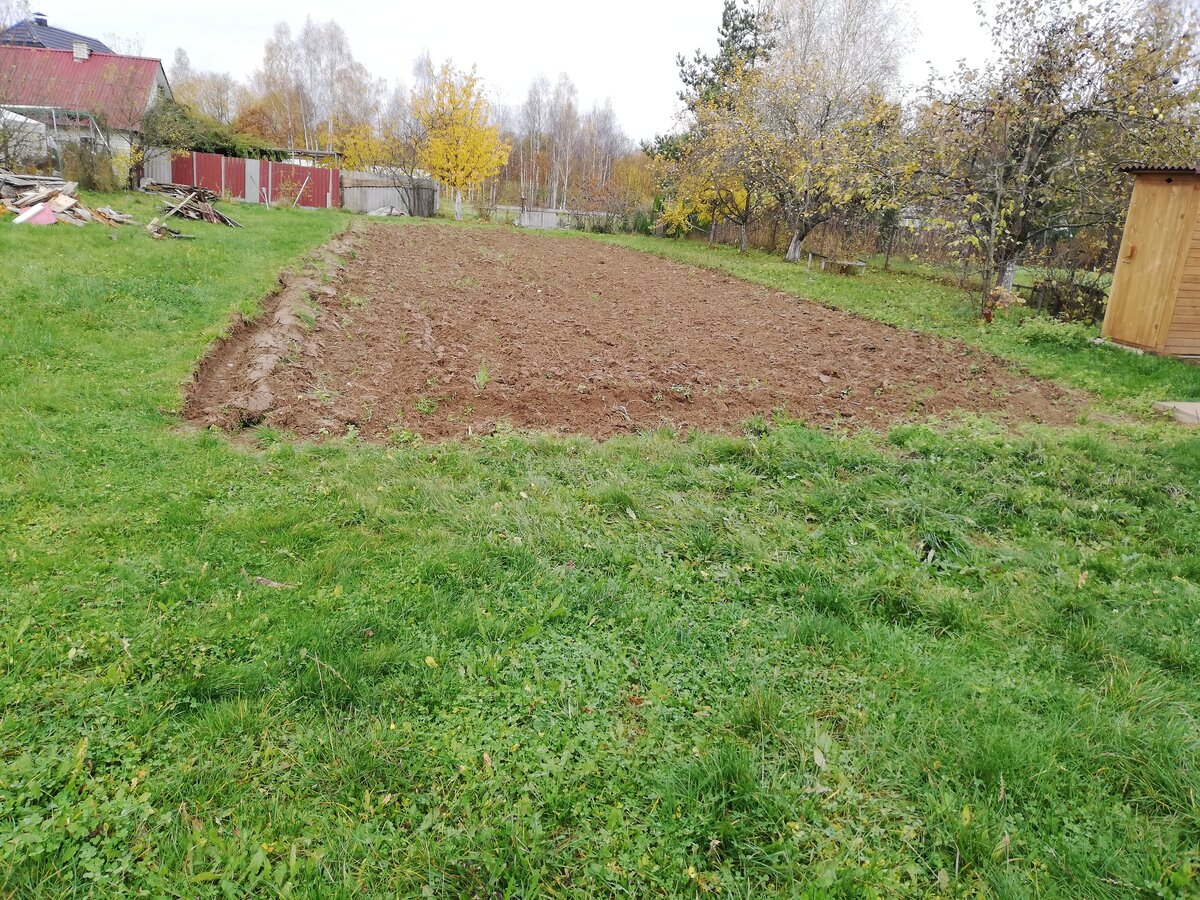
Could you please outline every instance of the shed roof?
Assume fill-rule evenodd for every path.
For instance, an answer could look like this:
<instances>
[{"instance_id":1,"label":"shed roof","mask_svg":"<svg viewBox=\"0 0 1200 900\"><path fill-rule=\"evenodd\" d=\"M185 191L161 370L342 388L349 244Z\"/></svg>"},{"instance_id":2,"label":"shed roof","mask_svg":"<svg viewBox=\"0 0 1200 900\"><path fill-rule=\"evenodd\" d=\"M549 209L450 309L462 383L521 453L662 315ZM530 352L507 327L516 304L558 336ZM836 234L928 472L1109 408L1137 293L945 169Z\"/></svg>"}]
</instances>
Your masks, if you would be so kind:
<instances>
[{"instance_id":1,"label":"shed roof","mask_svg":"<svg viewBox=\"0 0 1200 900\"><path fill-rule=\"evenodd\" d=\"M23 115L15 111L3 108L0 108L0 122L6 123L6 127L16 130L17 129L28 130L32 132L41 133L45 133L45 125L37 120Z\"/></svg>"},{"instance_id":2,"label":"shed roof","mask_svg":"<svg viewBox=\"0 0 1200 900\"><path fill-rule=\"evenodd\" d=\"M33 17L16 23L0 33L0 45L12 45L47 49L72 50L76 41L83 41L93 53L114 53L112 49L97 39L59 28L49 26L45 17L38 14Z\"/></svg>"},{"instance_id":3,"label":"shed roof","mask_svg":"<svg viewBox=\"0 0 1200 900\"><path fill-rule=\"evenodd\" d=\"M49 107L90 113L107 121L110 126L122 130L136 130L150 102L162 68L159 60L94 52L88 59L77 60L70 50L52 50L0 45L0 95L10 107Z\"/></svg>"},{"instance_id":4,"label":"shed roof","mask_svg":"<svg viewBox=\"0 0 1200 900\"><path fill-rule=\"evenodd\" d=\"M1153 162L1127 162L1119 167L1119 171L1128 174L1156 174L1160 173L1173 174L1200 174L1200 164L1195 163L1191 164L1159 163Z\"/></svg>"}]
</instances>

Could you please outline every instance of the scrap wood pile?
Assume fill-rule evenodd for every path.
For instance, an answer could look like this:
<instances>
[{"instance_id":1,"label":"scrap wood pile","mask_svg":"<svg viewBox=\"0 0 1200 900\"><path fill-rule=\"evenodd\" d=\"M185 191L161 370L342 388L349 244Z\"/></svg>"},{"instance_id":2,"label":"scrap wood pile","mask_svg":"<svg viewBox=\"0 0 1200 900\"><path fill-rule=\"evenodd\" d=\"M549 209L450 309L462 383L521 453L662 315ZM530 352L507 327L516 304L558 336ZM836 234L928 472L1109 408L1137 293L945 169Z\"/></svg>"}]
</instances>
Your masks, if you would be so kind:
<instances>
[{"instance_id":1,"label":"scrap wood pile","mask_svg":"<svg viewBox=\"0 0 1200 900\"><path fill-rule=\"evenodd\" d=\"M53 176L19 175L0 168L0 201L4 209L17 215L15 224L45 224L66 223L82 227L88 223L99 222L114 227L123 224L132 224L134 220L107 207L100 207L94 210L87 208L78 197L78 185Z\"/></svg>"},{"instance_id":2,"label":"scrap wood pile","mask_svg":"<svg viewBox=\"0 0 1200 900\"><path fill-rule=\"evenodd\" d=\"M163 209L167 214L164 219L174 214L192 220L223 224L230 227L242 227L238 222L216 209L214 205L220 197L214 192L202 187L189 185L149 183L142 187L143 192L165 195Z\"/></svg>"}]
</instances>

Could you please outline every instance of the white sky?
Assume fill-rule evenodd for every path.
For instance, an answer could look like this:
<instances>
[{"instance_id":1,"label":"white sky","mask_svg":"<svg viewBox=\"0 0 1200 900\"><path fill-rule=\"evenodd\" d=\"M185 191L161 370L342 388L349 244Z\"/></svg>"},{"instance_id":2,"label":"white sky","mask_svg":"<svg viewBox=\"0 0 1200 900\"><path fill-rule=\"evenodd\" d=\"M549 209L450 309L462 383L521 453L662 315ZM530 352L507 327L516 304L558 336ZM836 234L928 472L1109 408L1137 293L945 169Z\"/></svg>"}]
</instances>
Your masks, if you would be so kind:
<instances>
[{"instance_id":1,"label":"white sky","mask_svg":"<svg viewBox=\"0 0 1200 900\"><path fill-rule=\"evenodd\" d=\"M722 0L604 0L598 4L567 0L403 0L395 4L350 0L334 3L297 0L278 5L232 0L210 0L178 7L155 0L128 0L110 5L88 0L30 0L34 9L45 12L50 24L102 39L112 34L141 43L143 54L161 58L168 67L178 45L188 52L193 68L226 71L244 79L257 65L274 22L287 19L296 33L308 14L316 20L336 19L348 34L355 56L378 77L409 82L412 60L427 48L436 62L448 57L463 68L474 63L501 103L520 103L532 78L542 72L552 81L563 70L576 83L582 107L609 98L626 133L639 140L670 129L677 104L676 54L715 49ZM909 0L916 37L904 70L907 81L923 82L929 61L941 70L949 70L960 57L975 62L986 56L987 44L970 0Z\"/></svg>"}]
</instances>

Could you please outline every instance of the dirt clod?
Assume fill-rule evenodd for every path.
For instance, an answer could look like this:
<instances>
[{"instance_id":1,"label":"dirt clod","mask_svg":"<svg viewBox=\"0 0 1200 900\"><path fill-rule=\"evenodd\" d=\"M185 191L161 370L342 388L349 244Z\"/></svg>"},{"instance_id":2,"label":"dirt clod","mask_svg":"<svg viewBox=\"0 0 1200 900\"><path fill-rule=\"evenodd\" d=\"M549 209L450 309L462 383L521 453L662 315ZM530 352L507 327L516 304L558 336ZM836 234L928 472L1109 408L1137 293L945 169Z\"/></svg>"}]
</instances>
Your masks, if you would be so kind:
<instances>
[{"instance_id":1,"label":"dirt clod","mask_svg":"<svg viewBox=\"0 0 1200 900\"><path fill-rule=\"evenodd\" d=\"M292 276L259 323L242 323L204 359L189 393L187 415L193 421L233 428L261 422L305 436L338 435L352 429L364 438L383 439L404 430L433 440L489 433L502 422L521 429L584 433L600 439L659 426L735 431L750 417L779 411L814 424L859 428L963 410L1018 420L1064 423L1075 420L1081 399L1070 391L1017 374L1001 360L957 342L896 329L713 272L590 241L501 231L379 224L358 237L358 252L333 285L320 285L315 271ZM328 251L345 252L346 239Z\"/></svg>"}]
</instances>

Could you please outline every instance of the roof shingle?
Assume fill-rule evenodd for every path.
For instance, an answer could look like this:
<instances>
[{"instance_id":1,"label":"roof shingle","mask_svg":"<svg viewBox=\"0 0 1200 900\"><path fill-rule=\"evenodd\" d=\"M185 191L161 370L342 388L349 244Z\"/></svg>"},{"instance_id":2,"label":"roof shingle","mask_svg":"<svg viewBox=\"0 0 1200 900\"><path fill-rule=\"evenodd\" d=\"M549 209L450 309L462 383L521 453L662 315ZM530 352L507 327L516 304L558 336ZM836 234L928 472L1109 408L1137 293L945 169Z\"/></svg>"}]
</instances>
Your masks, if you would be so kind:
<instances>
[{"instance_id":1,"label":"roof shingle","mask_svg":"<svg viewBox=\"0 0 1200 900\"><path fill-rule=\"evenodd\" d=\"M8 45L63 50L72 50L76 41L83 41L93 53L102 53L113 54L113 50L99 40L63 29L40 24L33 19L27 19L17 23L0 33L0 45Z\"/></svg>"}]
</instances>

